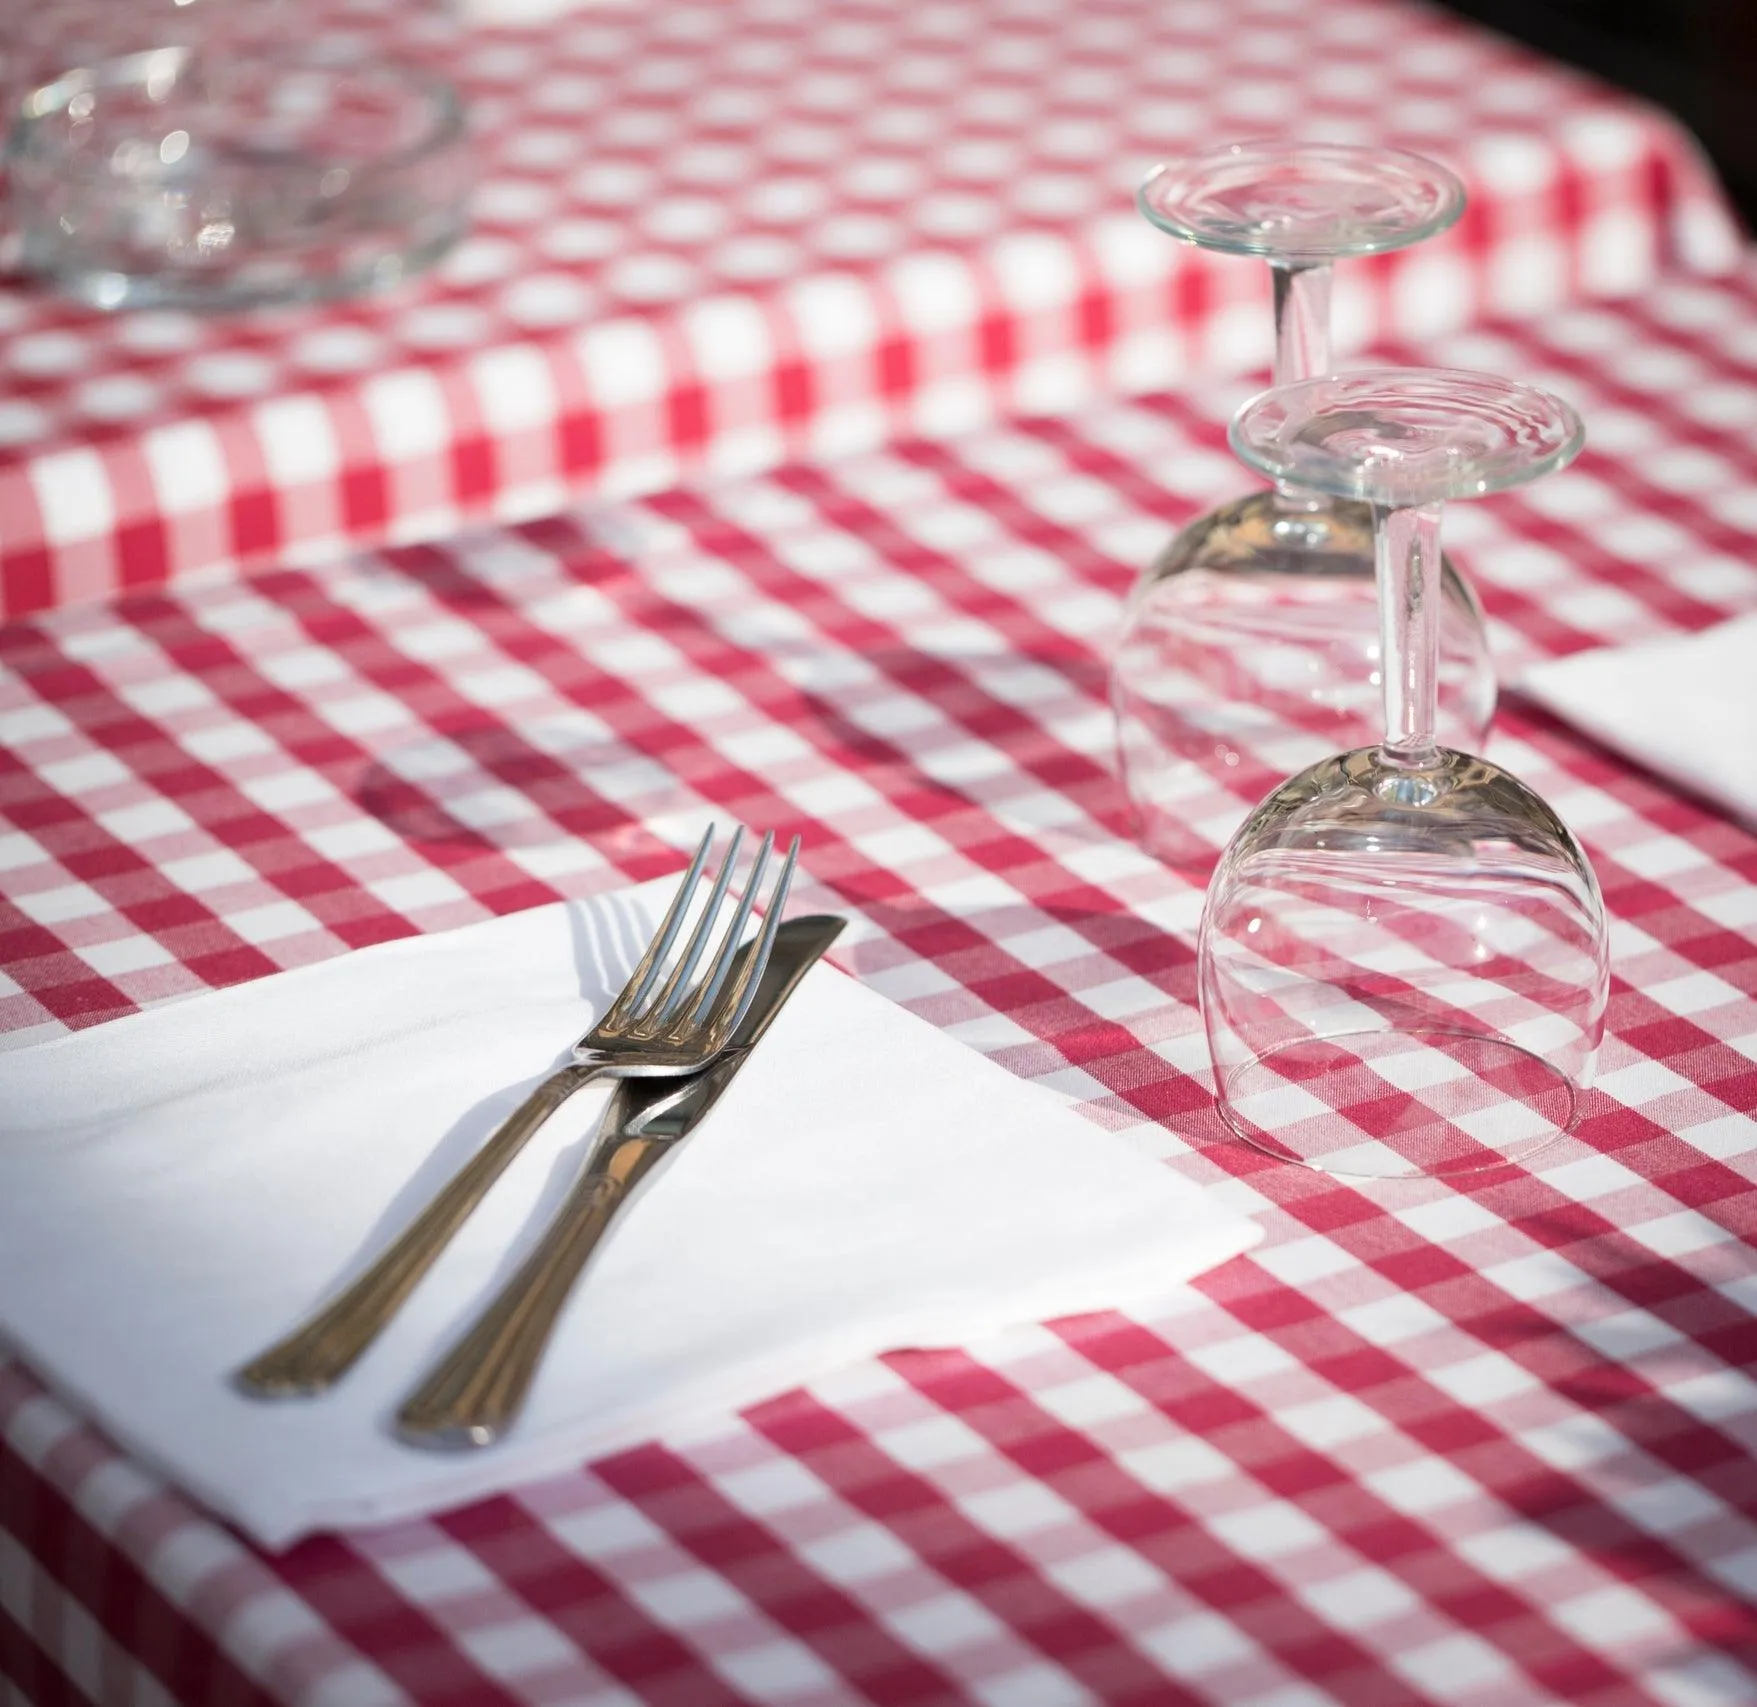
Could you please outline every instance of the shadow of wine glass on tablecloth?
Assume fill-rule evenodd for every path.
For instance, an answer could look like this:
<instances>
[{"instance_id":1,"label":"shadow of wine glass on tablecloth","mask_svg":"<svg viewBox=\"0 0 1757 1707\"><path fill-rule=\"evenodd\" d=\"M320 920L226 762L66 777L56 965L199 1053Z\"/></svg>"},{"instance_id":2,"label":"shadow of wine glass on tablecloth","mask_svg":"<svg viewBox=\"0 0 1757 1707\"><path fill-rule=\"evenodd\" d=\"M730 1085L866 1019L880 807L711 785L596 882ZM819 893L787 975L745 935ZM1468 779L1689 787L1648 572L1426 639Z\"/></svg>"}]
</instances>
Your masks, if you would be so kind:
<instances>
[{"instance_id":1,"label":"shadow of wine glass on tablecloth","mask_svg":"<svg viewBox=\"0 0 1757 1707\"><path fill-rule=\"evenodd\" d=\"M1196 1006L1195 929L1200 892L1144 913L1120 896L1092 887L1089 902L1028 899L982 907L941 905L925 894L898 895L891 874L875 869L844 875L836 887L874 929L850 942L837 956L853 974L1012 1074L1072 1101L1089 1118L1155 1158L1208 1151L1231 1138L1213 1110L1203 1036ZM1043 863L1001 874L1003 881L1030 885L1037 872L1056 870Z\"/></svg>"},{"instance_id":2,"label":"shadow of wine glass on tablecloth","mask_svg":"<svg viewBox=\"0 0 1757 1707\"><path fill-rule=\"evenodd\" d=\"M1103 660L1081 645L1009 649L999 635L987 646L961 636L944 647L895 647L857 653L777 647L779 663L825 748L927 832L905 870L853 869L837 874L836 889L877 931L847 943L837 957L854 972L1016 1075L1069 1095L1071 1067L1087 1075L1076 1096L1087 1115L1155 1150L1206 1147L1225 1138L1204 1076L1185 1069L1201 1027L1195 1004L1195 938L1201 890L1135 848L1112 758ZM974 866L1021 896L1015 904L935 900L936 858L929 835L958 857L961 876ZM1080 875L1083 859L1106 845L1124 853L1125 881L1090 885ZM938 987L918 994L897 970L916 960L930 964Z\"/></svg>"},{"instance_id":3,"label":"shadow of wine glass on tablecloth","mask_svg":"<svg viewBox=\"0 0 1757 1707\"><path fill-rule=\"evenodd\" d=\"M642 827L653 816L691 804L668 769L631 745L605 733L595 719L557 715L514 726L485 720L438 728L428 737L381 750L359 779L353 793L360 806L408 843L487 852L515 852L573 840L588 841L625 868L636 856L668 859L674 850Z\"/></svg>"},{"instance_id":4,"label":"shadow of wine glass on tablecloth","mask_svg":"<svg viewBox=\"0 0 1757 1707\"><path fill-rule=\"evenodd\" d=\"M995 646L891 647L854 653L783 645L772 653L824 751L902 809L930 818L937 806L966 805L991 818L995 829L1055 844L1104 842L1127 834L1126 804L1113 773L1102 661L1084 650L1006 649L997 635ZM980 834L974 822L962 828Z\"/></svg>"},{"instance_id":5,"label":"shadow of wine glass on tablecloth","mask_svg":"<svg viewBox=\"0 0 1757 1707\"><path fill-rule=\"evenodd\" d=\"M989 817L1000 832L1086 843L1124 833L1124 806L1109 765L1100 662L1087 655L900 648L855 654L776 639L756 655L773 673L744 687L752 703L807 738L826 762L851 774L901 809L931 822L965 806ZM669 765L609 731L590 715L559 713L525 722L477 717L440 725L429 736L380 750L352 791L359 804L408 843L501 853L583 838L625 865L632 854L663 854L665 846L640 828L655 816L699 804ZM695 751L678 753L672 763L708 772L718 763L710 730ZM975 821L949 827L954 834L983 834Z\"/></svg>"}]
</instances>

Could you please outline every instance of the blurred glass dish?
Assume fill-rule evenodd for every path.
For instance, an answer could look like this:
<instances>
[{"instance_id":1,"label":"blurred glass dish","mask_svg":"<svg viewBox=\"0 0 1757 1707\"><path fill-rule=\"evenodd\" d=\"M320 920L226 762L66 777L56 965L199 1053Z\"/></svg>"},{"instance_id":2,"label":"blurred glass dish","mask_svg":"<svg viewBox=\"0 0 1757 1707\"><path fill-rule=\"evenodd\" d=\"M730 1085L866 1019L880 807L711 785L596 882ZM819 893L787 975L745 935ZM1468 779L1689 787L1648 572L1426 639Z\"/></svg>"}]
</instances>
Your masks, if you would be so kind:
<instances>
[{"instance_id":1,"label":"blurred glass dish","mask_svg":"<svg viewBox=\"0 0 1757 1707\"><path fill-rule=\"evenodd\" d=\"M5 91L9 112L28 90L56 79L66 70L157 48L202 46L243 53L287 39L305 41L309 35L289 36L296 22L285 0L71 0L0 0L0 87Z\"/></svg>"},{"instance_id":2,"label":"blurred glass dish","mask_svg":"<svg viewBox=\"0 0 1757 1707\"><path fill-rule=\"evenodd\" d=\"M22 268L59 291L102 309L148 306L219 309L314 300L385 288L432 264L465 228L472 169L462 104L445 80L394 62L286 51L242 54L172 45L70 69L25 94L16 108L6 158Z\"/></svg>"}]
</instances>

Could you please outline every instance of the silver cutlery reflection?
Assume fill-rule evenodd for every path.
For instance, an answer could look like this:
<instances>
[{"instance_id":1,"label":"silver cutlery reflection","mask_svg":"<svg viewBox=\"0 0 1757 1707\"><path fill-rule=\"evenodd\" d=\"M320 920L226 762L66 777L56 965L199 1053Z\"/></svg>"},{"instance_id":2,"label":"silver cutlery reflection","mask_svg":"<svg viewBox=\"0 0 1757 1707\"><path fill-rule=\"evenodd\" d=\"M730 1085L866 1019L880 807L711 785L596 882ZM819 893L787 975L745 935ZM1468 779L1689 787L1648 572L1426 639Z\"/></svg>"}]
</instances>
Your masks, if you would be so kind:
<instances>
[{"instance_id":1,"label":"silver cutlery reflection","mask_svg":"<svg viewBox=\"0 0 1757 1707\"><path fill-rule=\"evenodd\" d=\"M587 1261L617 1215L629 1205L637 1185L700 1123L731 1081L804 974L842 930L844 919L813 915L783 924L756 997L728 1048L712 1065L680 1084L626 1081L619 1085L600 1123L597 1139L569 1196L530 1255L406 1400L397 1417L397 1434L408 1443L435 1449L469 1448L493 1443L516 1421L557 1319Z\"/></svg>"},{"instance_id":2,"label":"silver cutlery reflection","mask_svg":"<svg viewBox=\"0 0 1757 1707\"><path fill-rule=\"evenodd\" d=\"M347 1370L384 1327L513 1158L555 1111L580 1088L597 1078L677 1077L701 1070L726 1048L751 1007L775 940L800 844L796 836L769 891L763 924L748 953L740 955L740 941L769 863L774 835L766 834L728 923L715 935L744 832L735 831L692 929L673 963L666 964L697 895L715 831L709 826L662 921L624 988L596 1024L574 1046L571 1060L537 1087L378 1259L325 1307L235 1373L235 1383L251 1397L281 1397L322 1392Z\"/></svg>"}]
</instances>

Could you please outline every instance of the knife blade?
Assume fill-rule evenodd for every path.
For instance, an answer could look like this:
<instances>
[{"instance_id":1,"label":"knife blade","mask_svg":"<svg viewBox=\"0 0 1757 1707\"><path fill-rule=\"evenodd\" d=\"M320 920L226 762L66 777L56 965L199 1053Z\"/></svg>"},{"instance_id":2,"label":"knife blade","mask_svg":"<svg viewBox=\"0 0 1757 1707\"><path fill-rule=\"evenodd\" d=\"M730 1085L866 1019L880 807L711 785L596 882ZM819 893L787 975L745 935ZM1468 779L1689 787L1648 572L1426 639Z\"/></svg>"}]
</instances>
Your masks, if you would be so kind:
<instances>
[{"instance_id":1,"label":"knife blade","mask_svg":"<svg viewBox=\"0 0 1757 1707\"><path fill-rule=\"evenodd\" d=\"M643 1179L694 1130L718 1101L803 977L845 926L845 919L813 914L781 924L755 998L728 1047L712 1066L680 1082L623 1080L604 1111L588 1158L568 1196L525 1261L407 1397L397 1414L395 1432L405 1443L442 1451L487 1446L502 1437L519 1415L557 1319L589 1257Z\"/></svg>"}]
</instances>

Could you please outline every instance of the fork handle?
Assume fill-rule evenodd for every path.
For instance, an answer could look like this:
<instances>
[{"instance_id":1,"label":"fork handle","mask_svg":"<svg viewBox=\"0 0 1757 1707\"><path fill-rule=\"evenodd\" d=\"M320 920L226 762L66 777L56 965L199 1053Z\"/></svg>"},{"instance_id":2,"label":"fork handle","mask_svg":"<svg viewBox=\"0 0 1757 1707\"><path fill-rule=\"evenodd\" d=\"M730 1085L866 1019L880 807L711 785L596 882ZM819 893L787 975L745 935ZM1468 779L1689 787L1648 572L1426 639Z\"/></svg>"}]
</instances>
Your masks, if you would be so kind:
<instances>
[{"instance_id":1,"label":"fork handle","mask_svg":"<svg viewBox=\"0 0 1757 1707\"><path fill-rule=\"evenodd\" d=\"M441 1451L491 1445L515 1422L557 1320L584 1265L636 1185L670 1147L668 1139L629 1137L614 1141L593 1157L539 1243L479 1316L409 1396L397 1414L396 1432L404 1442Z\"/></svg>"},{"instance_id":2,"label":"fork handle","mask_svg":"<svg viewBox=\"0 0 1757 1707\"><path fill-rule=\"evenodd\" d=\"M249 1396L267 1398L314 1394L324 1391L346 1372L390 1320L457 1231L519 1151L556 1110L581 1087L606 1071L606 1063L575 1063L556 1071L534 1090L375 1261L327 1305L235 1373L234 1383Z\"/></svg>"}]
</instances>

